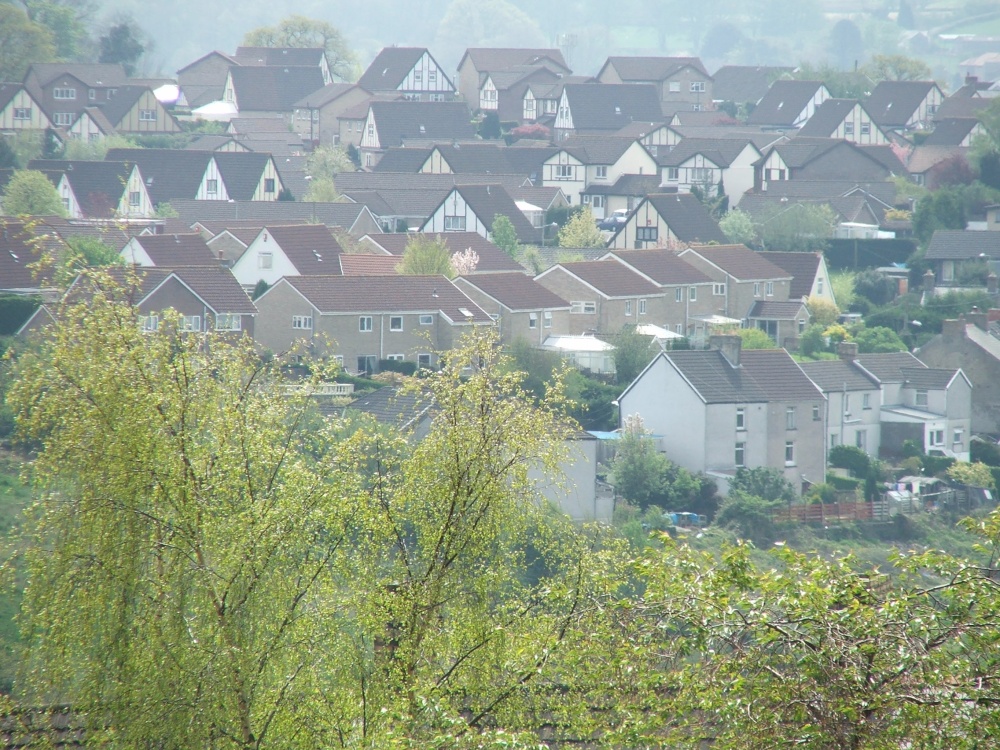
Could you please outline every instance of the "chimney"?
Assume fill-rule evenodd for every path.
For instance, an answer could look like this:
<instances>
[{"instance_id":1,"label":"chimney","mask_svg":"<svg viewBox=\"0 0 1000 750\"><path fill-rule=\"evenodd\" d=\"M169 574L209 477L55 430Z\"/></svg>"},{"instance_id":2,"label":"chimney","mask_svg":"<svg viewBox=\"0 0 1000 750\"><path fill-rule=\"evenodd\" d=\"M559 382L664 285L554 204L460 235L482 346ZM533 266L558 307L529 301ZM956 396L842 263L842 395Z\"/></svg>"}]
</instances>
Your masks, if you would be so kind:
<instances>
[{"instance_id":1,"label":"chimney","mask_svg":"<svg viewBox=\"0 0 1000 750\"><path fill-rule=\"evenodd\" d=\"M740 357L742 342L742 337L732 334L714 334L709 337L709 348L719 350L730 364L734 367L740 367Z\"/></svg>"},{"instance_id":2,"label":"chimney","mask_svg":"<svg viewBox=\"0 0 1000 750\"><path fill-rule=\"evenodd\" d=\"M991 323L998 321L1000 321L1000 309L996 308L991 308L987 313L988 322Z\"/></svg>"},{"instance_id":3,"label":"chimney","mask_svg":"<svg viewBox=\"0 0 1000 750\"><path fill-rule=\"evenodd\" d=\"M965 316L968 321L976 325L980 329L984 331L987 329L988 325L987 318L987 314L979 310L979 307L973 307L971 311Z\"/></svg>"},{"instance_id":4,"label":"chimney","mask_svg":"<svg viewBox=\"0 0 1000 750\"><path fill-rule=\"evenodd\" d=\"M837 346L837 353L840 359L846 362L852 362L857 358L858 352L858 345L854 342L840 341Z\"/></svg>"},{"instance_id":5,"label":"chimney","mask_svg":"<svg viewBox=\"0 0 1000 750\"><path fill-rule=\"evenodd\" d=\"M966 321L965 317L960 315L958 319L947 319L942 322L942 338L946 340L958 339L966 337Z\"/></svg>"},{"instance_id":6,"label":"chimney","mask_svg":"<svg viewBox=\"0 0 1000 750\"><path fill-rule=\"evenodd\" d=\"M923 276L923 284L924 290L929 292L934 290L935 283L935 278L934 274L932 270L928 269Z\"/></svg>"}]
</instances>

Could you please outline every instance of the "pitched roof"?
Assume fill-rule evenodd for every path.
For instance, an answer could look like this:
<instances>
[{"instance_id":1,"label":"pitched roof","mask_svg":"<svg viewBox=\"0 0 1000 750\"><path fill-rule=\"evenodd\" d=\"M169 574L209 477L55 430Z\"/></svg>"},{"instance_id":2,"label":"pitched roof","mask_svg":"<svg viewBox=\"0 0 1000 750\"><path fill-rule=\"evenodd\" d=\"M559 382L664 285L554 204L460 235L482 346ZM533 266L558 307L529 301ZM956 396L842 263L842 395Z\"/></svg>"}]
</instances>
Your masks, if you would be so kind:
<instances>
[{"instance_id":1,"label":"pitched roof","mask_svg":"<svg viewBox=\"0 0 1000 750\"><path fill-rule=\"evenodd\" d=\"M656 192L660 185L660 175L643 175L623 174L612 185L593 183L586 188L584 193L592 195L602 195L641 197Z\"/></svg>"},{"instance_id":2,"label":"pitched roof","mask_svg":"<svg viewBox=\"0 0 1000 750\"><path fill-rule=\"evenodd\" d=\"M369 93L356 84L337 82L332 82L319 89L308 93L298 101L293 104L294 108L317 108L322 107L350 92L355 89Z\"/></svg>"},{"instance_id":3,"label":"pitched roof","mask_svg":"<svg viewBox=\"0 0 1000 750\"><path fill-rule=\"evenodd\" d=\"M463 102L433 102L398 100L394 101L372 101L369 106L376 124L380 146L384 148L401 145L407 140L455 140L472 139L475 135L475 127L472 123L468 106Z\"/></svg>"},{"instance_id":4,"label":"pitched roof","mask_svg":"<svg viewBox=\"0 0 1000 750\"><path fill-rule=\"evenodd\" d=\"M937 84L932 81L893 81L885 80L878 83L872 91L865 103L866 108L877 125L885 127L901 127L905 125L924 99Z\"/></svg>"},{"instance_id":5,"label":"pitched roof","mask_svg":"<svg viewBox=\"0 0 1000 750\"><path fill-rule=\"evenodd\" d=\"M430 398L412 391L404 391L394 386L387 386L358 397L348 405L348 409L368 414L381 423L391 425L403 430L413 427L430 410L432 403Z\"/></svg>"},{"instance_id":6,"label":"pitched roof","mask_svg":"<svg viewBox=\"0 0 1000 750\"><path fill-rule=\"evenodd\" d=\"M394 275L398 274L398 267L401 262L400 258L390 255L376 255L353 253L343 253L339 255L341 274L345 276L363 276Z\"/></svg>"},{"instance_id":7,"label":"pitched roof","mask_svg":"<svg viewBox=\"0 0 1000 750\"><path fill-rule=\"evenodd\" d=\"M708 243L712 242L727 243L728 240L708 211L695 195L688 193L654 193L646 198L669 227L671 232L682 242L693 242Z\"/></svg>"},{"instance_id":8,"label":"pitched roof","mask_svg":"<svg viewBox=\"0 0 1000 750\"><path fill-rule=\"evenodd\" d=\"M916 368L927 367L910 352L892 352L890 353L874 353L858 354L855 359L865 370L875 376L880 382L902 383L906 378L902 371L908 368Z\"/></svg>"},{"instance_id":9,"label":"pitched roof","mask_svg":"<svg viewBox=\"0 0 1000 750\"><path fill-rule=\"evenodd\" d=\"M21 90L26 90L21 83L8 82L10 83L0 83L0 110L7 106L10 102Z\"/></svg>"},{"instance_id":10,"label":"pitched roof","mask_svg":"<svg viewBox=\"0 0 1000 750\"><path fill-rule=\"evenodd\" d=\"M118 88L113 97L100 105L100 111L111 124L118 124L137 103L144 93L153 91L148 86L130 85L123 85Z\"/></svg>"},{"instance_id":11,"label":"pitched roof","mask_svg":"<svg viewBox=\"0 0 1000 750\"><path fill-rule=\"evenodd\" d=\"M661 286L670 285L686 285L711 282L711 278L669 249L644 249L642 250L616 250L609 254L609 258L614 258L637 271Z\"/></svg>"},{"instance_id":12,"label":"pitched roof","mask_svg":"<svg viewBox=\"0 0 1000 750\"><path fill-rule=\"evenodd\" d=\"M851 113L858 104L858 100L852 99L832 98L826 100L816 108L814 113L799 130L799 136L830 137Z\"/></svg>"},{"instance_id":13,"label":"pitched roof","mask_svg":"<svg viewBox=\"0 0 1000 750\"><path fill-rule=\"evenodd\" d=\"M965 138L967 138L980 122L974 118L949 118L936 120L934 129L924 140L922 145L937 146L960 146Z\"/></svg>"},{"instance_id":14,"label":"pitched roof","mask_svg":"<svg viewBox=\"0 0 1000 750\"><path fill-rule=\"evenodd\" d=\"M510 310L515 311L561 308L569 309L570 303L522 272L497 273L483 274L459 278L458 285L467 284L476 288Z\"/></svg>"},{"instance_id":15,"label":"pitched roof","mask_svg":"<svg viewBox=\"0 0 1000 750\"><path fill-rule=\"evenodd\" d=\"M514 226L519 241L526 243L540 241L540 230L534 227L520 210L502 185L496 184L457 185L453 190L458 192L477 217L491 232L495 215L505 215Z\"/></svg>"},{"instance_id":16,"label":"pitched roof","mask_svg":"<svg viewBox=\"0 0 1000 750\"><path fill-rule=\"evenodd\" d=\"M444 242L451 255L471 248L479 257L479 262L476 267L476 272L496 272L515 271L523 273L524 269L512 258L493 243L475 232L443 232L434 237ZM369 241L395 256L401 256L412 237L412 233L386 233L368 236Z\"/></svg>"},{"instance_id":17,"label":"pitched roof","mask_svg":"<svg viewBox=\"0 0 1000 750\"><path fill-rule=\"evenodd\" d=\"M201 234L192 233L188 234L164 234L138 235L132 238L132 242L137 243L151 259L154 266L171 268L185 266L220 266L219 260L208 246Z\"/></svg>"},{"instance_id":18,"label":"pitched roof","mask_svg":"<svg viewBox=\"0 0 1000 750\"><path fill-rule=\"evenodd\" d=\"M821 392L784 349L768 349L764 350L743 350L740 354L740 365L734 368L719 350L671 351L662 355L676 368L706 403L734 403L787 402L822 398Z\"/></svg>"},{"instance_id":19,"label":"pitched roof","mask_svg":"<svg viewBox=\"0 0 1000 750\"><path fill-rule=\"evenodd\" d=\"M611 165L617 162L626 151L636 142L635 138L611 136L575 135L560 142L561 147L587 165ZM554 155L558 151L554 148L548 156Z\"/></svg>"},{"instance_id":20,"label":"pitched roof","mask_svg":"<svg viewBox=\"0 0 1000 750\"><path fill-rule=\"evenodd\" d=\"M925 260L968 260L977 258L983 255L992 259L1000 259L1000 237L997 233L986 231L956 230L935 230L925 253Z\"/></svg>"},{"instance_id":21,"label":"pitched roof","mask_svg":"<svg viewBox=\"0 0 1000 750\"><path fill-rule=\"evenodd\" d=\"M913 149L907 163L909 173L915 175L924 173L941 163L954 158L960 158L965 159L968 151L967 147L952 145L927 145L921 144Z\"/></svg>"},{"instance_id":22,"label":"pitched roof","mask_svg":"<svg viewBox=\"0 0 1000 750\"><path fill-rule=\"evenodd\" d=\"M284 277L284 281L300 292L322 314L350 313L441 312L454 323L492 323L491 318L444 276L324 276L308 276Z\"/></svg>"},{"instance_id":23,"label":"pitched roof","mask_svg":"<svg viewBox=\"0 0 1000 750\"><path fill-rule=\"evenodd\" d=\"M559 264L553 268L561 268L583 281L605 296L611 298L647 295L651 296L662 294L662 289L635 271L621 263L595 260L596 261L578 261ZM554 269L549 269L538 276L545 276Z\"/></svg>"},{"instance_id":24,"label":"pitched roof","mask_svg":"<svg viewBox=\"0 0 1000 750\"><path fill-rule=\"evenodd\" d=\"M752 319L775 320L793 320L804 308L804 303L800 300L779 301L763 300L758 300L753 303L746 317Z\"/></svg>"},{"instance_id":25,"label":"pitched roof","mask_svg":"<svg viewBox=\"0 0 1000 750\"><path fill-rule=\"evenodd\" d=\"M320 47L311 48L307 47L257 47L241 46L236 49L234 58L240 65L251 66L314 66L319 67L325 54L324 48Z\"/></svg>"},{"instance_id":26,"label":"pitched roof","mask_svg":"<svg viewBox=\"0 0 1000 750\"><path fill-rule=\"evenodd\" d=\"M38 227L27 226L19 220L0 218L0 290L34 290L49 285L46 279L38 279L30 265L38 261L43 249L36 240L39 235Z\"/></svg>"},{"instance_id":27,"label":"pitched roof","mask_svg":"<svg viewBox=\"0 0 1000 750\"><path fill-rule=\"evenodd\" d=\"M681 70L689 67L709 78L711 77L698 57L613 56L609 56L598 75L599 78L606 68L613 66L619 77L624 82L639 82L662 81L674 75Z\"/></svg>"},{"instance_id":28,"label":"pitched roof","mask_svg":"<svg viewBox=\"0 0 1000 750\"><path fill-rule=\"evenodd\" d=\"M685 137L671 150L658 152L657 163L661 166L678 166L694 156L699 154L720 168L728 167L744 150L750 144L759 155L759 151L749 138L731 138L723 139L689 138Z\"/></svg>"},{"instance_id":29,"label":"pitched roof","mask_svg":"<svg viewBox=\"0 0 1000 750\"><path fill-rule=\"evenodd\" d=\"M259 185L266 168L271 159L271 155L266 153L246 152L214 152L213 157L225 184L226 189L230 199L235 200L247 201L251 200Z\"/></svg>"},{"instance_id":30,"label":"pitched roof","mask_svg":"<svg viewBox=\"0 0 1000 750\"><path fill-rule=\"evenodd\" d=\"M986 109L994 102L994 97L976 96L965 97L952 95L944 99L938 109L934 114L933 119L937 124L940 120L953 118L976 119L982 110Z\"/></svg>"},{"instance_id":31,"label":"pitched roof","mask_svg":"<svg viewBox=\"0 0 1000 750\"><path fill-rule=\"evenodd\" d=\"M28 76L33 75L43 87L57 78L64 75L71 75L91 87L117 87L125 85L128 77L123 67L116 63L33 63L29 69Z\"/></svg>"},{"instance_id":32,"label":"pitched roof","mask_svg":"<svg viewBox=\"0 0 1000 750\"><path fill-rule=\"evenodd\" d=\"M748 119L748 123L756 125L791 126L817 92L824 84L820 81L812 81L779 79L773 82L767 93L762 97Z\"/></svg>"},{"instance_id":33,"label":"pitched roof","mask_svg":"<svg viewBox=\"0 0 1000 750\"><path fill-rule=\"evenodd\" d=\"M757 253L763 258L791 275L792 279L789 290L789 299L799 299L809 296L823 255L818 252L762 252Z\"/></svg>"},{"instance_id":34,"label":"pitched roof","mask_svg":"<svg viewBox=\"0 0 1000 750\"><path fill-rule=\"evenodd\" d=\"M592 83L588 84L565 84L564 94L569 105L575 130L601 130L614 132L633 121L654 121L662 117L659 95L655 86L648 84L613 84Z\"/></svg>"},{"instance_id":35,"label":"pitched roof","mask_svg":"<svg viewBox=\"0 0 1000 750\"><path fill-rule=\"evenodd\" d=\"M108 150L105 161L127 162L138 165L153 203L172 202L178 199L194 199L206 170L214 152L205 152L170 149L142 149L117 148Z\"/></svg>"},{"instance_id":36,"label":"pitched roof","mask_svg":"<svg viewBox=\"0 0 1000 750\"><path fill-rule=\"evenodd\" d=\"M475 69L481 73L505 69L520 65L536 65L548 63L562 69L566 72L570 72L562 53L558 48L551 49L535 48L468 48L459 64L459 70L467 58L471 60Z\"/></svg>"},{"instance_id":37,"label":"pitched roof","mask_svg":"<svg viewBox=\"0 0 1000 750\"><path fill-rule=\"evenodd\" d=\"M229 69L239 111L256 111L289 112L293 110L297 102L304 97L323 88L325 84L321 70L314 66L239 66Z\"/></svg>"},{"instance_id":38,"label":"pitched roof","mask_svg":"<svg viewBox=\"0 0 1000 750\"><path fill-rule=\"evenodd\" d=\"M171 206L188 225L200 220L225 221L233 219L251 220L262 223L287 223L291 221L301 221L341 227L349 231L368 211L365 206L349 202L324 203L273 201L207 201L191 200L171 200Z\"/></svg>"},{"instance_id":39,"label":"pitched roof","mask_svg":"<svg viewBox=\"0 0 1000 750\"><path fill-rule=\"evenodd\" d=\"M428 52L427 48L419 47L386 47L379 52L358 80L359 85L370 91L396 90L405 80L413 68L424 54Z\"/></svg>"},{"instance_id":40,"label":"pitched roof","mask_svg":"<svg viewBox=\"0 0 1000 750\"><path fill-rule=\"evenodd\" d=\"M320 224L292 224L290 225L268 225L261 231L270 234L271 239L275 241L301 275L323 275L340 273L339 256L343 251L340 245L327 226Z\"/></svg>"},{"instance_id":41,"label":"pitched roof","mask_svg":"<svg viewBox=\"0 0 1000 750\"><path fill-rule=\"evenodd\" d=\"M735 279L740 281L757 280L770 280L791 278L791 274L768 260L755 251L742 244L728 244L724 245L697 245L681 252L682 257L688 253L695 253L722 269Z\"/></svg>"},{"instance_id":42,"label":"pitched roof","mask_svg":"<svg viewBox=\"0 0 1000 750\"><path fill-rule=\"evenodd\" d=\"M37 159L28 162L28 169L37 170L65 175L70 184L82 211L86 216L94 218L107 218L114 216L126 187L133 166L123 161L112 161L46 160Z\"/></svg>"},{"instance_id":43,"label":"pitched roof","mask_svg":"<svg viewBox=\"0 0 1000 750\"><path fill-rule=\"evenodd\" d=\"M860 369L841 359L828 360L801 362L800 366L809 378L821 388L824 392L872 390L878 388L878 381Z\"/></svg>"},{"instance_id":44,"label":"pitched roof","mask_svg":"<svg viewBox=\"0 0 1000 750\"><path fill-rule=\"evenodd\" d=\"M242 286L229 269L216 265L210 266L182 267L173 268L173 272L199 296L215 313L244 314L256 314L257 309Z\"/></svg>"},{"instance_id":45,"label":"pitched roof","mask_svg":"<svg viewBox=\"0 0 1000 750\"><path fill-rule=\"evenodd\" d=\"M921 367L903 367L899 370L904 378L903 386L910 388L936 390L945 389L955 376L957 370L942 368L931 368L925 366Z\"/></svg>"},{"instance_id":46,"label":"pitched roof","mask_svg":"<svg viewBox=\"0 0 1000 750\"><path fill-rule=\"evenodd\" d=\"M719 68L713 75L712 95L714 101L752 102L756 103L766 94L772 82L793 72L795 68L774 66L751 66L730 65Z\"/></svg>"}]
</instances>

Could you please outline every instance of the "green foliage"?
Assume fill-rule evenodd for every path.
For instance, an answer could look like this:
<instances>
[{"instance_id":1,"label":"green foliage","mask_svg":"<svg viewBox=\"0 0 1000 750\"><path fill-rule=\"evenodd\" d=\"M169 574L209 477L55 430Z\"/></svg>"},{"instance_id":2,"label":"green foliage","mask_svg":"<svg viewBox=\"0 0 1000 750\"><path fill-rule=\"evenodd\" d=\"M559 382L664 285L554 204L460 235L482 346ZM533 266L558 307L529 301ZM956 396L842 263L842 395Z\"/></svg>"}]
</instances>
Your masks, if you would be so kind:
<instances>
[{"instance_id":1,"label":"green foliage","mask_svg":"<svg viewBox=\"0 0 1000 750\"><path fill-rule=\"evenodd\" d=\"M750 215L738 209L733 209L720 219L719 226L730 242L752 246L756 243L757 239L756 227Z\"/></svg>"},{"instance_id":2,"label":"green foliage","mask_svg":"<svg viewBox=\"0 0 1000 750\"><path fill-rule=\"evenodd\" d=\"M427 234L415 233L408 240L398 269L399 273L407 275L444 275L450 278L454 275L449 251L444 241L440 236L434 237Z\"/></svg>"},{"instance_id":3,"label":"green foliage","mask_svg":"<svg viewBox=\"0 0 1000 750\"><path fill-rule=\"evenodd\" d=\"M77 139L68 139L65 145L64 158L70 160L95 161L103 161L109 149L122 148L138 148L138 144L132 140L119 134L114 134L94 141L85 141Z\"/></svg>"},{"instance_id":4,"label":"green foliage","mask_svg":"<svg viewBox=\"0 0 1000 750\"><path fill-rule=\"evenodd\" d=\"M734 332L742 339L742 349L773 349L778 348L778 344L763 330L758 328L741 328Z\"/></svg>"},{"instance_id":5,"label":"green foliage","mask_svg":"<svg viewBox=\"0 0 1000 750\"><path fill-rule=\"evenodd\" d=\"M790 251L820 250L831 235L836 222L836 215L830 206L815 204L793 204L788 206L776 207L760 220L757 231L761 243L767 250Z\"/></svg>"},{"instance_id":6,"label":"green foliage","mask_svg":"<svg viewBox=\"0 0 1000 750\"><path fill-rule=\"evenodd\" d=\"M66 211L55 187L43 172L32 170L21 170L14 173L4 189L2 203L3 213L8 216L43 216L48 215L65 216Z\"/></svg>"},{"instance_id":7,"label":"green foliage","mask_svg":"<svg viewBox=\"0 0 1000 750\"><path fill-rule=\"evenodd\" d=\"M778 528L772 517L773 512L782 506L782 501L764 498L733 487L722 502L714 522L718 527L732 531L741 539L749 540L760 546L768 546L778 538Z\"/></svg>"},{"instance_id":8,"label":"green foliage","mask_svg":"<svg viewBox=\"0 0 1000 750\"><path fill-rule=\"evenodd\" d=\"M111 246L94 237L83 235L75 235L67 238L66 244L71 252L70 255L75 256L74 262L86 267L98 267L119 264L123 261L118 252Z\"/></svg>"},{"instance_id":9,"label":"green foliage","mask_svg":"<svg viewBox=\"0 0 1000 750\"><path fill-rule=\"evenodd\" d=\"M839 320L840 314L840 308L835 303L820 297L810 296L806 303L810 316L811 323L826 326L834 325Z\"/></svg>"},{"instance_id":10,"label":"green foliage","mask_svg":"<svg viewBox=\"0 0 1000 750\"><path fill-rule=\"evenodd\" d=\"M52 33L45 27L31 20L23 9L12 3L0 3L0 81L22 81L30 63L48 62L54 60L56 52Z\"/></svg>"},{"instance_id":11,"label":"green foliage","mask_svg":"<svg viewBox=\"0 0 1000 750\"><path fill-rule=\"evenodd\" d=\"M964 229L966 225L966 213L960 190L953 188L941 188L919 199L915 205L912 220L914 234L923 245L927 244L936 229Z\"/></svg>"},{"instance_id":12,"label":"green foliage","mask_svg":"<svg viewBox=\"0 0 1000 750\"><path fill-rule=\"evenodd\" d=\"M799 336L799 351L803 356L812 357L827 350L827 340L824 334L825 328L823 325L813 324L808 326L804 332Z\"/></svg>"},{"instance_id":13,"label":"green foliage","mask_svg":"<svg viewBox=\"0 0 1000 750\"><path fill-rule=\"evenodd\" d=\"M358 74L356 57L341 31L327 22L294 14L272 27L260 27L249 32L244 36L242 44L246 46L303 48L324 48L331 74L345 81L354 81Z\"/></svg>"},{"instance_id":14,"label":"green foliage","mask_svg":"<svg viewBox=\"0 0 1000 750\"><path fill-rule=\"evenodd\" d=\"M895 298L897 293L897 286L895 282L884 274L874 269L868 269L856 274L853 281L853 291L855 295L865 298L873 304L879 306L887 304Z\"/></svg>"},{"instance_id":15,"label":"green foliage","mask_svg":"<svg viewBox=\"0 0 1000 750\"><path fill-rule=\"evenodd\" d=\"M337 202L341 197L336 187L333 179L328 177L318 177L310 180L308 189L302 200L306 202L320 202L324 203L333 202Z\"/></svg>"},{"instance_id":16,"label":"green foliage","mask_svg":"<svg viewBox=\"0 0 1000 750\"><path fill-rule=\"evenodd\" d=\"M730 485L730 490L762 498L765 500L786 503L794 501L796 497L795 489L783 476L779 470L763 467L749 468L743 467L738 469Z\"/></svg>"},{"instance_id":17,"label":"green foliage","mask_svg":"<svg viewBox=\"0 0 1000 750\"><path fill-rule=\"evenodd\" d=\"M318 179L329 179L332 183L340 172L355 172L355 167L346 150L340 147L319 146L306 158L306 171L314 181Z\"/></svg>"},{"instance_id":18,"label":"green foliage","mask_svg":"<svg viewBox=\"0 0 1000 750\"><path fill-rule=\"evenodd\" d=\"M178 218L179 214L173 206L168 202L162 202L156 205L154 214L158 218Z\"/></svg>"},{"instance_id":19,"label":"green foliage","mask_svg":"<svg viewBox=\"0 0 1000 750\"><path fill-rule=\"evenodd\" d=\"M882 327L863 328L855 332L853 337L858 346L859 353L883 353L908 351L907 346L893 329Z\"/></svg>"},{"instance_id":20,"label":"green foliage","mask_svg":"<svg viewBox=\"0 0 1000 750\"><path fill-rule=\"evenodd\" d=\"M995 482L989 466L980 462L956 462L947 469L947 475L951 480L964 485L992 490L995 489Z\"/></svg>"},{"instance_id":21,"label":"green foliage","mask_svg":"<svg viewBox=\"0 0 1000 750\"><path fill-rule=\"evenodd\" d=\"M380 359L378 363L378 368L379 372L395 372L410 376L414 375L417 370L417 364L414 362L386 359Z\"/></svg>"},{"instance_id":22,"label":"green foliage","mask_svg":"<svg viewBox=\"0 0 1000 750\"><path fill-rule=\"evenodd\" d=\"M88 54L89 43L87 23L90 10L85 3L59 0L23 0L23 4L33 22L49 31L55 48L55 57L60 60L71 61L83 58Z\"/></svg>"},{"instance_id":23,"label":"green foliage","mask_svg":"<svg viewBox=\"0 0 1000 750\"><path fill-rule=\"evenodd\" d=\"M41 299L32 296L9 294L0 294L0 336L9 336L15 334L41 304Z\"/></svg>"},{"instance_id":24,"label":"green foliage","mask_svg":"<svg viewBox=\"0 0 1000 750\"><path fill-rule=\"evenodd\" d=\"M251 294L251 299L254 300L258 299L261 296L269 289L269 284L263 279L259 279L254 288Z\"/></svg>"},{"instance_id":25,"label":"green foliage","mask_svg":"<svg viewBox=\"0 0 1000 750\"><path fill-rule=\"evenodd\" d=\"M492 229L490 233L490 240L512 258L516 258L519 251L519 243L516 231L514 226L510 219L506 216L501 214L496 214L493 218Z\"/></svg>"},{"instance_id":26,"label":"green foliage","mask_svg":"<svg viewBox=\"0 0 1000 750\"><path fill-rule=\"evenodd\" d=\"M597 227L589 206L584 206L582 210L574 214L560 230L558 234L559 246L566 248L599 248L605 246L604 236Z\"/></svg>"},{"instance_id":27,"label":"green foliage","mask_svg":"<svg viewBox=\"0 0 1000 750\"><path fill-rule=\"evenodd\" d=\"M644 368L648 365L655 355L654 351L651 347L652 337L637 333L634 326L625 326L614 338L611 343L615 346L614 357L616 372L616 380L619 384L626 385L632 382Z\"/></svg>"},{"instance_id":28,"label":"green foliage","mask_svg":"<svg viewBox=\"0 0 1000 750\"><path fill-rule=\"evenodd\" d=\"M148 42L144 40L144 33L133 18L126 18L113 25L98 39L99 51L98 61L102 63L116 63L122 65L127 75L131 77L135 74L137 65L139 60L147 49Z\"/></svg>"},{"instance_id":29,"label":"green foliage","mask_svg":"<svg viewBox=\"0 0 1000 750\"><path fill-rule=\"evenodd\" d=\"M831 466L848 469L854 477L866 477L872 469L872 461L866 452L854 446L840 444L830 449L829 454L829 462Z\"/></svg>"}]
</instances>

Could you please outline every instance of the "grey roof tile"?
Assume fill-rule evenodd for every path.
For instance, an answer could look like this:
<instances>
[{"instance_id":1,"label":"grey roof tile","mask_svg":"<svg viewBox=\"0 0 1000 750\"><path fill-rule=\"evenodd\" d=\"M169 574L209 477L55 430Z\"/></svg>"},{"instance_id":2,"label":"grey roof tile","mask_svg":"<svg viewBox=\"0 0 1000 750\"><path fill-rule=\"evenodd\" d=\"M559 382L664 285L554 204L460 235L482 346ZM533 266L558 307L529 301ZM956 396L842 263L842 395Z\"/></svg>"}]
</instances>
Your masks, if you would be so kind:
<instances>
[{"instance_id":1,"label":"grey roof tile","mask_svg":"<svg viewBox=\"0 0 1000 750\"><path fill-rule=\"evenodd\" d=\"M810 295L823 254L816 252L770 252L762 251L759 255L791 275L792 279L789 290L789 299L800 299Z\"/></svg>"},{"instance_id":2,"label":"grey roof tile","mask_svg":"<svg viewBox=\"0 0 1000 750\"><path fill-rule=\"evenodd\" d=\"M632 121L653 121L662 119L659 95L655 86L647 84L565 84L564 93L570 108L575 131L617 131Z\"/></svg>"},{"instance_id":3,"label":"grey roof tile","mask_svg":"<svg viewBox=\"0 0 1000 750\"><path fill-rule=\"evenodd\" d=\"M920 104L936 85L933 81L893 81L885 80L878 83L872 91L865 103L866 108L878 126L893 128L905 126Z\"/></svg>"},{"instance_id":4,"label":"grey roof tile","mask_svg":"<svg viewBox=\"0 0 1000 750\"><path fill-rule=\"evenodd\" d=\"M673 351L663 355L674 365L706 403L749 403L798 401L823 398L820 391L784 349L741 351L739 367L733 367L718 350L690 351Z\"/></svg>"},{"instance_id":5,"label":"grey roof tile","mask_svg":"<svg viewBox=\"0 0 1000 750\"><path fill-rule=\"evenodd\" d=\"M671 285L686 285L712 282L711 278L679 256L676 252L666 249L647 249L643 250L614 250L611 256L649 278L655 283L662 286Z\"/></svg>"},{"instance_id":6,"label":"grey roof tile","mask_svg":"<svg viewBox=\"0 0 1000 750\"><path fill-rule=\"evenodd\" d=\"M790 126L824 84L820 81L788 80L780 79L773 82L767 93L762 97L748 119L751 125Z\"/></svg>"},{"instance_id":7,"label":"grey roof tile","mask_svg":"<svg viewBox=\"0 0 1000 750\"><path fill-rule=\"evenodd\" d=\"M766 94L773 81L793 73L794 67L729 65L719 68L713 75L713 99L717 101L750 102L756 103Z\"/></svg>"},{"instance_id":8,"label":"grey roof tile","mask_svg":"<svg viewBox=\"0 0 1000 750\"><path fill-rule=\"evenodd\" d=\"M570 304L523 272L506 272L481 274L461 278L458 282L460 289L463 284L467 284L478 289L512 311L569 308Z\"/></svg>"}]
</instances>

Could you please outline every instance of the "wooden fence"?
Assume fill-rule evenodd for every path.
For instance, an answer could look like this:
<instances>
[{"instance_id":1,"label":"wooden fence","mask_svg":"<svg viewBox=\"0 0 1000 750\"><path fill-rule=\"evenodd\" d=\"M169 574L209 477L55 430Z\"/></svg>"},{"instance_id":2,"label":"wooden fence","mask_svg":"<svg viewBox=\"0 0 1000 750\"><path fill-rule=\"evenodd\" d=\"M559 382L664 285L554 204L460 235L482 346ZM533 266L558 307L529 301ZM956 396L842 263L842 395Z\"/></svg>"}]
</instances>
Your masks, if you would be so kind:
<instances>
[{"instance_id":1,"label":"wooden fence","mask_svg":"<svg viewBox=\"0 0 1000 750\"><path fill-rule=\"evenodd\" d=\"M777 521L781 520L824 525L855 521L888 521L890 516L889 502L884 499L872 502L847 502L804 504L794 504L772 511L772 518Z\"/></svg>"}]
</instances>

